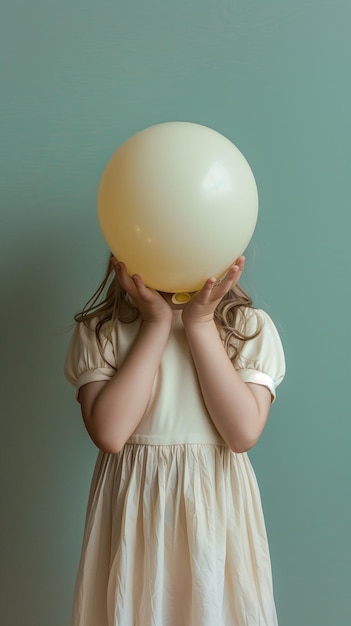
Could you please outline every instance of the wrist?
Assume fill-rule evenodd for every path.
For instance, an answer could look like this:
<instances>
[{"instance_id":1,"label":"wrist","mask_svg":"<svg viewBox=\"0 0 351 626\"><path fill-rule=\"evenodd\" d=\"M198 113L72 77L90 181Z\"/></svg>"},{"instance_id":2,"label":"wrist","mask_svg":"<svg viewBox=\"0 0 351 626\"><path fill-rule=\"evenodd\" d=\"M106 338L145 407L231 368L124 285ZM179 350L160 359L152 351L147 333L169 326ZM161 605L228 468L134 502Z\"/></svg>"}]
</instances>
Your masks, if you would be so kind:
<instances>
[{"instance_id":1,"label":"wrist","mask_svg":"<svg viewBox=\"0 0 351 626\"><path fill-rule=\"evenodd\" d=\"M171 328L172 322L172 315L168 315L161 318L154 317L142 318L142 328L149 329L156 332L169 332Z\"/></svg>"},{"instance_id":2,"label":"wrist","mask_svg":"<svg viewBox=\"0 0 351 626\"><path fill-rule=\"evenodd\" d=\"M186 331L190 331L200 329L198 330L203 330L207 331L209 329L216 328L213 314L204 315L200 317L195 317L186 315L185 316L183 312L182 318L184 327Z\"/></svg>"},{"instance_id":3,"label":"wrist","mask_svg":"<svg viewBox=\"0 0 351 626\"><path fill-rule=\"evenodd\" d=\"M141 317L143 323L168 326L171 327L173 317L173 313L171 309L167 305L167 309L162 310L140 311Z\"/></svg>"}]
</instances>

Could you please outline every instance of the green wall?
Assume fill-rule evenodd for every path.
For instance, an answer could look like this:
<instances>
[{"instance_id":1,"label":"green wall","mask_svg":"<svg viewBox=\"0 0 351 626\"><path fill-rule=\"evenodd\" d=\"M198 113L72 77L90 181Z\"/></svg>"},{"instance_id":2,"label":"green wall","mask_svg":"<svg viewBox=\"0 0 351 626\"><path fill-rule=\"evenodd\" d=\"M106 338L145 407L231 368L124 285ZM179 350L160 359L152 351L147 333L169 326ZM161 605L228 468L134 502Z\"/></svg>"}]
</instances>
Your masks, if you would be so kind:
<instances>
[{"instance_id":1,"label":"green wall","mask_svg":"<svg viewBox=\"0 0 351 626\"><path fill-rule=\"evenodd\" d=\"M6 626L67 626L84 522L84 515L95 450L84 431L73 391L63 379L62 369L72 316L94 289L103 271L107 250L98 228L95 209L97 185L107 159L121 142L138 130L160 121L187 120L211 126L231 139L244 152L256 176L260 195L260 217L254 240L248 249L245 285L277 323L285 346L288 370L263 437L251 455L260 482L270 542L280 626L348 626L351 622L350 579L350 490L349 443L351 434L349 390L350 230L350 32L351 6L348 0L149 0L3 0L1 10L1 212L1 401L2 515L3 535L1 621Z\"/></svg>"}]
</instances>

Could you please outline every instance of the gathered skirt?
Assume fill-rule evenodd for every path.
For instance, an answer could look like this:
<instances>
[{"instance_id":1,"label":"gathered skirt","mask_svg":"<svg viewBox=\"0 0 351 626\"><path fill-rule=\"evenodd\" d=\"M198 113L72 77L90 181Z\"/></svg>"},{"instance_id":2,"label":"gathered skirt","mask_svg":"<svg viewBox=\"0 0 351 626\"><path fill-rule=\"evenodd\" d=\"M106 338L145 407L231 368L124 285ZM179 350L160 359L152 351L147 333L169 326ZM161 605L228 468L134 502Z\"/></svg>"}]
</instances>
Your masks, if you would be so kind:
<instances>
[{"instance_id":1,"label":"gathered skirt","mask_svg":"<svg viewBox=\"0 0 351 626\"><path fill-rule=\"evenodd\" d=\"M254 472L247 454L235 454L223 445L184 444L170 445L126 444L121 453L114 455L99 452L90 492L82 551L74 598L72 626L277 626L273 595L270 558L260 496Z\"/></svg>"}]
</instances>

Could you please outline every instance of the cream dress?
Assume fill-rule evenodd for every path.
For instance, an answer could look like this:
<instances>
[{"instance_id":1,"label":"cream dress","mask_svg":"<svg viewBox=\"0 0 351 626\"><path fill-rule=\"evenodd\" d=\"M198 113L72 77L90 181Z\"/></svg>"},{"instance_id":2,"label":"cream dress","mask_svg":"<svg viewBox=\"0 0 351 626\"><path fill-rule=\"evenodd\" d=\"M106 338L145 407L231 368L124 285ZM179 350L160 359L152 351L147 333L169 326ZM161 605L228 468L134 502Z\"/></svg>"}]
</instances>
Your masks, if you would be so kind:
<instances>
[{"instance_id":1,"label":"cream dress","mask_svg":"<svg viewBox=\"0 0 351 626\"><path fill-rule=\"evenodd\" d=\"M183 329L180 311L175 311L173 325L145 415L120 454L99 453L91 486L82 551L74 598L72 626L276 626L277 622L273 596L270 558L258 486L247 453L237 454L230 451L213 425L202 399L196 373ZM249 332L256 330L258 316L263 326L259 336L245 343L237 368L244 381L266 386L275 399L275 390L285 374L284 355L277 330L268 315L262 311L247 309ZM73 334L66 359L65 375L78 391L81 386L93 381L109 380L116 372L101 359L93 331L78 323ZM117 323L105 347L107 360L119 367L137 334L140 321L129 324Z\"/></svg>"}]
</instances>

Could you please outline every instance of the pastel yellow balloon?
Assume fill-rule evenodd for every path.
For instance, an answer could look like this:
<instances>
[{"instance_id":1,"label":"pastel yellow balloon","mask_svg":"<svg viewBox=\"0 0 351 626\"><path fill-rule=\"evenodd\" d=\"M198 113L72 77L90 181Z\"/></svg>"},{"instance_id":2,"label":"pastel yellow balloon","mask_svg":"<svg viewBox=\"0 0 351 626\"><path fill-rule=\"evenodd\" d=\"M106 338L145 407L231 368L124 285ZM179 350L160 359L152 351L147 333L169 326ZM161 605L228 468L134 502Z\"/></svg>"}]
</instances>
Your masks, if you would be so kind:
<instances>
[{"instance_id":1,"label":"pastel yellow balloon","mask_svg":"<svg viewBox=\"0 0 351 626\"><path fill-rule=\"evenodd\" d=\"M171 122L155 125L139 132L122 144L109 161L101 178L98 194L98 216L101 229L108 246L117 258L125 263L129 274L138 273L149 287L161 291L174 293L198 291L209 277L221 277L235 260L244 252L254 232L258 213L258 196L256 183L249 164L236 146L221 134L202 125L185 122Z\"/></svg>"}]
</instances>

